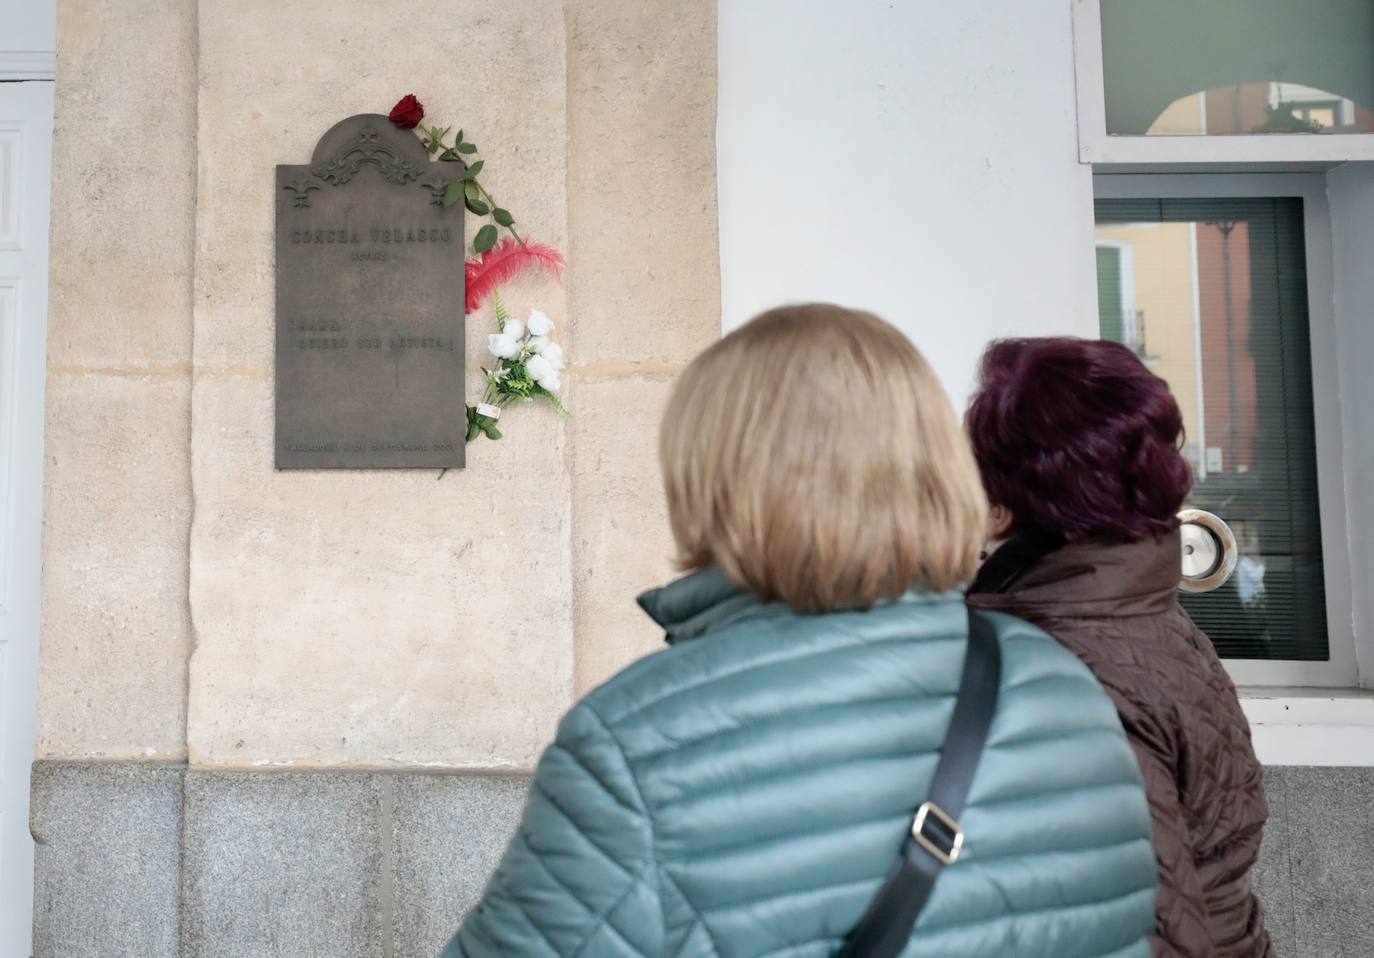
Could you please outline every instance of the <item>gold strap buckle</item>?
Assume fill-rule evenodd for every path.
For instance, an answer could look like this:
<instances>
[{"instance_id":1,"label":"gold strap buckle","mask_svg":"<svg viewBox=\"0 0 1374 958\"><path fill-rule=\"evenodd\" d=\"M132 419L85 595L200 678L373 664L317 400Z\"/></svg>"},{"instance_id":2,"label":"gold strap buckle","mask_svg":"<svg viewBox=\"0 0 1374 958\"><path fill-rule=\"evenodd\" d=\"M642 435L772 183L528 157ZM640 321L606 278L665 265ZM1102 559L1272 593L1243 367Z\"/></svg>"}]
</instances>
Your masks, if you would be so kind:
<instances>
[{"instance_id":1,"label":"gold strap buckle","mask_svg":"<svg viewBox=\"0 0 1374 958\"><path fill-rule=\"evenodd\" d=\"M916 842L944 865L951 865L959 858L964 840L964 834L960 825L937 805L929 800L919 807L911 828L911 835ZM926 821L932 817L945 828L951 836L947 850L925 834ZM942 839L946 836L936 835Z\"/></svg>"}]
</instances>

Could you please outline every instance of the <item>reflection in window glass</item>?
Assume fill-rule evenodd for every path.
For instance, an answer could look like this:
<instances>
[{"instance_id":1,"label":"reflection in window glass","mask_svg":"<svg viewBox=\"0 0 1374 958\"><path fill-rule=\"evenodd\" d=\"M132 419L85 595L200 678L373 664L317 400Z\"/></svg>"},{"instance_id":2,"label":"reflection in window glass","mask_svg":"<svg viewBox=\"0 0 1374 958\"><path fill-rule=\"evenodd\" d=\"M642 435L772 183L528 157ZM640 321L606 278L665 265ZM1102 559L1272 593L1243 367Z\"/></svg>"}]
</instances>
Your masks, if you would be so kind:
<instances>
[{"instance_id":1,"label":"reflection in window glass","mask_svg":"<svg viewBox=\"0 0 1374 958\"><path fill-rule=\"evenodd\" d=\"M1302 201L1294 198L1098 200L1096 237L1099 316L1102 336L1128 344L1170 386L1183 414L1186 433L1184 452L1195 478L1188 505L1217 514L1233 528L1241 552L1237 572L1225 586L1212 593L1182 596L1184 605L1226 658L1327 660L1327 630L1317 493Z\"/></svg>"},{"instance_id":2,"label":"reflection in window glass","mask_svg":"<svg viewBox=\"0 0 1374 958\"><path fill-rule=\"evenodd\" d=\"M1199 0L1102 0L1104 88L1108 134L1122 135L1222 135L1281 133L1374 133L1374 4L1366 0Z\"/></svg>"}]
</instances>

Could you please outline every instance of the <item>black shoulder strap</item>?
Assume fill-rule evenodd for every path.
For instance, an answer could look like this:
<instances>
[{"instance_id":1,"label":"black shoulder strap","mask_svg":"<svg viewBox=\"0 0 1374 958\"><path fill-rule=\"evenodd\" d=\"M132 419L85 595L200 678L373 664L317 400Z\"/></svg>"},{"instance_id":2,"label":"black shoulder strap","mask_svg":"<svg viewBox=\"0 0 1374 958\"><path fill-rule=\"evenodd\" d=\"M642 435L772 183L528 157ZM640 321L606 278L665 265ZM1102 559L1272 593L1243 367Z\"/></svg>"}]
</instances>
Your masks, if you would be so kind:
<instances>
[{"instance_id":1,"label":"black shoulder strap","mask_svg":"<svg viewBox=\"0 0 1374 958\"><path fill-rule=\"evenodd\" d=\"M952 718L926 801L919 807L899 856L874 900L839 954L840 958L894 958L907 946L913 927L944 866L955 863L962 849L965 836L957 820L963 811L996 709L1001 676L1001 652L995 630L985 617L970 610L968 647Z\"/></svg>"}]
</instances>

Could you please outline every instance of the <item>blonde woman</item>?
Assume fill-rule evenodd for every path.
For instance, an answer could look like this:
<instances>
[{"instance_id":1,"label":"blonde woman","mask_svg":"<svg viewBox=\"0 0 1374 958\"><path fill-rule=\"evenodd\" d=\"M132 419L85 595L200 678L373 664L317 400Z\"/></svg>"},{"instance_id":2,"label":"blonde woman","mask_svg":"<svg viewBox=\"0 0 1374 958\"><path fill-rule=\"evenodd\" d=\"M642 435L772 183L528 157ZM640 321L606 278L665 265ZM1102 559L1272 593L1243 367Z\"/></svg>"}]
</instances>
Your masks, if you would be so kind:
<instances>
[{"instance_id":1,"label":"blonde woman","mask_svg":"<svg viewBox=\"0 0 1374 958\"><path fill-rule=\"evenodd\" d=\"M769 311L705 351L683 372L663 418L660 452L671 526L686 577L638 600L666 633L668 648L629 667L572 708L539 764L522 824L486 891L445 952L445 956L751 956L894 955L1148 958L1156 895L1148 813L1136 765L1109 700L1075 657L1031 626L998 614L970 620L959 588L976 570L987 514L978 473L949 403L919 353L901 333L872 315L822 304Z\"/></svg>"}]
</instances>

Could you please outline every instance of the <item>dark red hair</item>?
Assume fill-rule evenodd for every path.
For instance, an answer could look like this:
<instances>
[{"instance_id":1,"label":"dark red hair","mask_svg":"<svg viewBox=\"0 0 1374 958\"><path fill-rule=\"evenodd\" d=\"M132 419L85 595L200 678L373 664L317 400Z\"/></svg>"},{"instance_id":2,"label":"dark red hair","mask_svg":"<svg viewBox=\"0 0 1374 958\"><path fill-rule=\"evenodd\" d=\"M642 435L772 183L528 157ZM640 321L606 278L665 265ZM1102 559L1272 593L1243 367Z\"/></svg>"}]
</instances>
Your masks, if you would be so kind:
<instances>
[{"instance_id":1,"label":"dark red hair","mask_svg":"<svg viewBox=\"0 0 1374 958\"><path fill-rule=\"evenodd\" d=\"M1149 370L1133 351L1118 343L1069 337L997 340L988 347L982 359L979 385L967 414L966 425L990 502L1011 512L1015 532L1031 529L1060 534L1071 541L1091 536L1130 542L1169 531L1177 525L1176 514L1190 488L1190 470L1179 450L1183 432L1181 413L1165 382Z\"/></svg>"}]
</instances>

